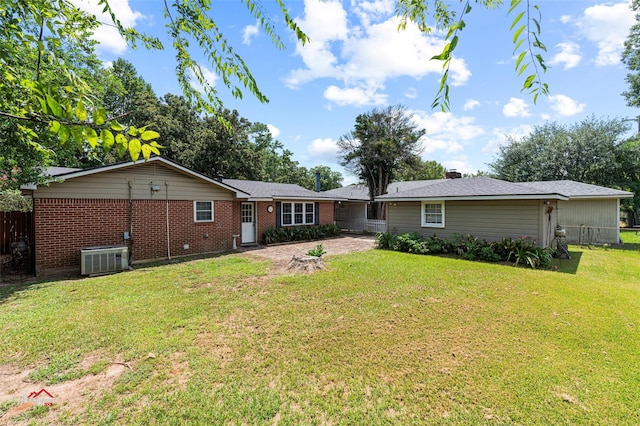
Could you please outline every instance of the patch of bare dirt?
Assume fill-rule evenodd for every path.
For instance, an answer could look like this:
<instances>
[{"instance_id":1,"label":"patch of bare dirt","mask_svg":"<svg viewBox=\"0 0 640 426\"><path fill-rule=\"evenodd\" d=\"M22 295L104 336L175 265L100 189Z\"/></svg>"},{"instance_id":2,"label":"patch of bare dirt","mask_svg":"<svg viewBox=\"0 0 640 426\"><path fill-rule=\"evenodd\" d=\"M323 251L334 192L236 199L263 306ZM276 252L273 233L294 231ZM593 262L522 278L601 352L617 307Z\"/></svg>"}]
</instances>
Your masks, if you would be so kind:
<instances>
[{"instance_id":1,"label":"patch of bare dirt","mask_svg":"<svg viewBox=\"0 0 640 426\"><path fill-rule=\"evenodd\" d=\"M97 374L89 375L73 380L51 385L31 382L28 378L33 369L20 369L12 365L0 365L0 403L13 402L17 403L0 417L0 425L19 425L28 424L32 419L20 415L36 407L38 403L47 402L52 402L51 409L42 417L38 416L38 422L45 424L56 424L59 416L63 414L72 416L84 412L87 405L103 396L116 380L129 368L128 364L119 359L107 365L105 370ZM99 360L96 355L89 355L80 364L88 366ZM27 397L34 393L39 393L38 398L49 398L48 393L52 396L53 400L36 400L35 404ZM44 388L45 392L41 392Z\"/></svg>"},{"instance_id":2,"label":"patch of bare dirt","mask_svg":"<svg viewBox=\"0 0 640 426\"><path fill-rule=\"evenodd\" d=\"M240 249L241 255L271 260L273 263L272 273L286 273L289 263L294 256L305 256L308 251L315 248L321 243L326 253L325 258L334 255L343 254L360 251L366 251L372 249L375 243L375 236L369 235L352 235L324 240L307 242L302 242L245 248Z\"/></svg>"}]
</instances>

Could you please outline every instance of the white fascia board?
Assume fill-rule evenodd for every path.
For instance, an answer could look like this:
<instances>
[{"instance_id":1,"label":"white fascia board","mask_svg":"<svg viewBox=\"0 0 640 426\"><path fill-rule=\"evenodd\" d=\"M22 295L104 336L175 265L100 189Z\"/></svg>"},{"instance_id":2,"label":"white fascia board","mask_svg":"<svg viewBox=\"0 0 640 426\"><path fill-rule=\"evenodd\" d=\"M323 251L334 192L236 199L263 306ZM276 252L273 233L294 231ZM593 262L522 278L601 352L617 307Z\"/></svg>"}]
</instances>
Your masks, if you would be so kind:
<instances>
[{"instance_id":1,"label":"white fascia board","mask_svg":"<svg viewBox=\"0 0 640 426\"><path fill-rule=\"evenodd\" d=\"M553 199L567 201L571 198L558 194L544 194L542 195L522 195L478 196L439 197L421 197L405 198L401 197L387 198L376 198L375 201L384 202L401 202L412 201L416 202L425 201L476 201L499 200L546 200Z\"/></svg>"},{"instance_id":2,"label":"white fascia board","mask_svg":"<svg viewBox=\"0 0 640 426\"><path fill-rule=\"evenodd\" d=\"M592 195L572 196L568 197L572 200L578 200L599 199L613 199L630 198L634 197L634 194L626 194L622 195Z\"/></svg>"}]
</instances>

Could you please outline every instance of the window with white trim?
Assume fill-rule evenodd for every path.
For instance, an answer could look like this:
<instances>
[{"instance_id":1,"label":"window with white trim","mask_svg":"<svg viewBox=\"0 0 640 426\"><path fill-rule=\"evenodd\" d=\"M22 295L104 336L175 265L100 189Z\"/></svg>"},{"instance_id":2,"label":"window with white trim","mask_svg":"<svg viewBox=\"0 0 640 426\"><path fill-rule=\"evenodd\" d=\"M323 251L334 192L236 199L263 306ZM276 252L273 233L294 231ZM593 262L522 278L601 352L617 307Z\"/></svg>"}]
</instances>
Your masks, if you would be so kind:
<instances>
[{"instance_id":1,"label":"window with white trim","mask_svg":"<svg viewBox=\"0 0 640 426\"><path fill-rule=\"evenodd\" d=\"M423 227L428 227L445 228L445 205L444 201L432 202L434 201L426 201L422 203L421 216L422 214L421 225Z\"/></svg>"},{"instance_id":2,"label":"window with white trim","mask_svg":"<svg viewBox=\"0 0 640 426\"><path fill-rule=\"evenodd\" d=\"M214 218L213 211L213 201L194 201L194 222L213 222Z\"/></svg>"},{"instance_id":3,"label":"window with white trim","mask_svg":"<svg viewBox=\"0 0 640 426\"><path fill-rule=\"evenodd\" d=\"M311 202L310 203L296 202L281 202L281 222L282 226L303 225L311 225L315 223L315 203Z\"/></svg>"}]
</instances>

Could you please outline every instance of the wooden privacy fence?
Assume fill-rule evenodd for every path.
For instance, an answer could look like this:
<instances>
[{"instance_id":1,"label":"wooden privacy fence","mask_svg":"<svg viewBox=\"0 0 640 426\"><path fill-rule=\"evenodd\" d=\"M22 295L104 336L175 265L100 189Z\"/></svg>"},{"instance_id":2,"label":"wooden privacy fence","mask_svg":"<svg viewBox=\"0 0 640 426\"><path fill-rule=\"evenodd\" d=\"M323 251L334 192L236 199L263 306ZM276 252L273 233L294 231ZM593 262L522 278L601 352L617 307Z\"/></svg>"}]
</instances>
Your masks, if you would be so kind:
<instances>
[{"instance_id":1,"label":"wooden privacy fence","mask_svg":"<svg viewBox=\"0 0 640 426\"><path fill-rule=\"evenodd\" d=\"M0 237L1 241L0 250L0 254L11 254L11 244L18 241L22 237L27 237L30 243L34 243L34 236L32 222L32 212L0 212Z\"/></svg>"}]
</instances>

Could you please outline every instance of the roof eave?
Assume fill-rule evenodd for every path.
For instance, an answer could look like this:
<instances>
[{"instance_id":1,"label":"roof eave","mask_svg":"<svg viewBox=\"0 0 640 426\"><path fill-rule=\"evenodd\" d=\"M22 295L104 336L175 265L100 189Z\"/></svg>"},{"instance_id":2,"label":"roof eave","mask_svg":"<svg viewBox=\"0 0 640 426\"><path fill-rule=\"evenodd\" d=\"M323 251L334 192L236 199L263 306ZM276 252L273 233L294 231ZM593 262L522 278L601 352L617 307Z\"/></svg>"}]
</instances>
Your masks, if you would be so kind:
<instances>
[{"instance_id":1,"label":"roof eave","mask_svg":"<svg viewBox=\"0 0 640 426\"><path fill-rule=\"evenodd\" d=\"M626 193L628 194L608 195L582 195L570 196L569 198L573 200L597 199L611 199L630 198L634 197L634 194L630 193Z\"/></svg>"},{"instance_id":2,"label":"roof eave","mask_svg":"<svg viewBox=\"0 0 640 426\"><path fill-rule=\"evenodd\" d=\"M434 196L412 197L392 197L386 198L378 197L374 200L385 202L389 201L398 202L432 200L455 201L475 201L498 200L544 200L553 199L565 201L569 201L569 197L559 194L529 194L525 195L493 195L471 196Z\"/></svg>"}]
</instances>

